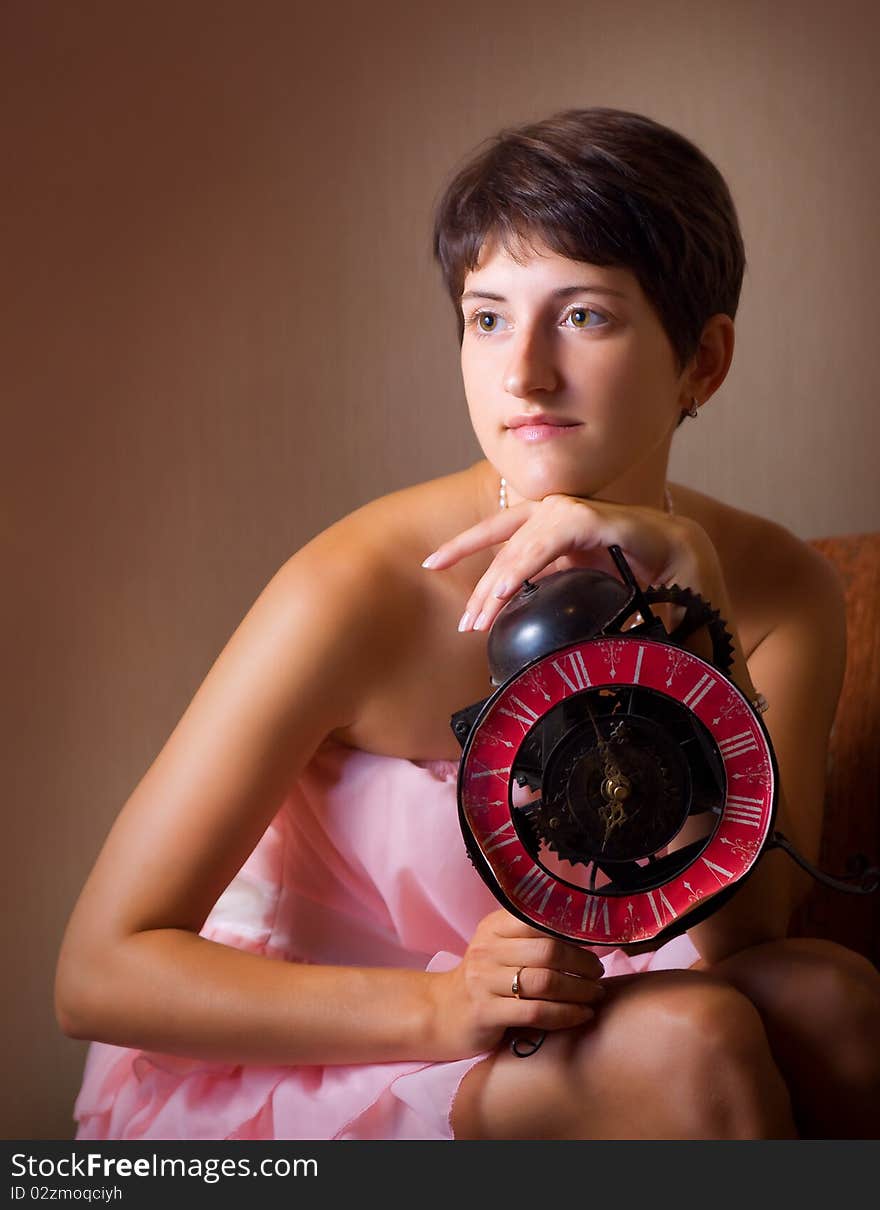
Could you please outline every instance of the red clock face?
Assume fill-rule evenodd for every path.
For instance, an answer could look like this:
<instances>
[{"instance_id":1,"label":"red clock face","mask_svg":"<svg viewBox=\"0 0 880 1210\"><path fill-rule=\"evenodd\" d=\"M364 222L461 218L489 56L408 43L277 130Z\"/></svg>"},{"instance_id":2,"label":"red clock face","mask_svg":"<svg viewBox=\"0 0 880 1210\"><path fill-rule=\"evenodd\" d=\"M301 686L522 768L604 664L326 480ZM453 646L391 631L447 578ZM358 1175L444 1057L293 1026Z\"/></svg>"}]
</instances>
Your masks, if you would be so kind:
<instances>
[{"instance_id":1,"label":"red clock face","mask_svg":"<svg viewBox=\"0 0 880 1210\"><path fill-rule=\"evenodd\" d=\"M486 704L465 745L459 775L459 801L462 826L474 863L503 904L534 925L580 943L648 948L685 929L698 911L702 916L752 869L773 826L777 792L776 762L764 726L739 689L712 665L683 649L651 639L616 636L580 642L545 656L508 681Z\"/></svg>"}]
</instances>

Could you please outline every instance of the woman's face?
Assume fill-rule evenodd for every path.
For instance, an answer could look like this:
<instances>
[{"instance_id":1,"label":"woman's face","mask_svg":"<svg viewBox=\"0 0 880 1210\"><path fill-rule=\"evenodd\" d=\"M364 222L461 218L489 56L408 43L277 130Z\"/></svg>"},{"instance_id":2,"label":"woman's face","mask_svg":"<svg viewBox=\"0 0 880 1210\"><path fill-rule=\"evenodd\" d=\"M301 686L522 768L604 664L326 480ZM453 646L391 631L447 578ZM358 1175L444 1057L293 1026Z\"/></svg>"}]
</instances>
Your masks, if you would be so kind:
<instances>
[{"instance_id":1,"label":"woman's face","mask_svg":"<svg viewBox=\"0 0 880 1210\"><path fill-rule=\"evenodd\" d=\"M670 442L682 408L689 407L670 341L632 271L572 261L539 244L511 256L499 241L486 241L477 267L465 278L461 303L465 325L461 354L464 385L473 427L486 457L517 495L536 500L554 492L624 502L656 504L664 483Z\"/></svg>"}]
</instances>

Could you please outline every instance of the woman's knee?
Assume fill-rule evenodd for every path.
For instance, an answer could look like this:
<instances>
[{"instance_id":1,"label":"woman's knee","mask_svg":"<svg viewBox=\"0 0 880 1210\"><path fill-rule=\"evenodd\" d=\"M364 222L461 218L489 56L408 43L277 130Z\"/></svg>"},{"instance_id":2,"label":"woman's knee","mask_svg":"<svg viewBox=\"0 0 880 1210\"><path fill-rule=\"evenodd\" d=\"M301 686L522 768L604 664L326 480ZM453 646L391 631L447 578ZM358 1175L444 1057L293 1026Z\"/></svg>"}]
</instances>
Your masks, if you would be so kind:
<instances>
[{"instance_id":1,"label":"woman's knee","mask_svg":"<svg viewBox=\"0 0 880 1210\"><path fill-rule=\"evenodd\" d=\"M793 1130L787 1091L770 1055L760 1018L747 999L719 980L685 971L670 971L607 980L608 994L594 1022L582 1029L552 1032L536 1055L522 1061L504 1052L472 1071L463 1084L453 1117L457 1137L507 1138L656 1139L789 1137Z\"/></svg>"},{"instance_id":2,"label":"woman's knee","mask_svg":"<svg viewBox=\"0 0 880 1210\"><path fill-rule=\"evenodd\" d=\"M859 1080L880 1080L880 974L867 958L836 943L817 939L792 939L754 948L718 967L723 978L731 980L758 1007L774 1046L783 1050L811 1051L818 1048L838 1066Z\"/></svg>"},{"instance_id":3,"label":"woman's knee","mask_svg":"<svg viewBox=\"0 0 880 1210\"><path fill-rule=\"evenodd\" d=\"M859 1083L867 1082L876 1088L880 1082L880 975L868 959L832 942L804 940L795 949L796 970L791 977L799 992L800 1013L805 1022L802 1028L821 1040L825 1048L833 1054L841 1074Z\"/></svg>"},{"instance_id":4,"label":"woman's knee","mask_svg":"<svg viewBox=\"0 0 880 1210\"><path fill-rule=\"evenodd\" d=\"M746 1138L777 1137L791 1133L791 1112L787 1089L773 1060L760 1016L748 999L722 980L692 972L665 972L654 975L652 985L620 990L614 1016L609 1012L604 1039L600 1021L594 1044L581 1046L578 1060L591 1068L601 1044L608 1067L619 1073L620 1084L638 1098L664 1098L663 1112L677 1138Z\"/></svg>"}]
</instances>

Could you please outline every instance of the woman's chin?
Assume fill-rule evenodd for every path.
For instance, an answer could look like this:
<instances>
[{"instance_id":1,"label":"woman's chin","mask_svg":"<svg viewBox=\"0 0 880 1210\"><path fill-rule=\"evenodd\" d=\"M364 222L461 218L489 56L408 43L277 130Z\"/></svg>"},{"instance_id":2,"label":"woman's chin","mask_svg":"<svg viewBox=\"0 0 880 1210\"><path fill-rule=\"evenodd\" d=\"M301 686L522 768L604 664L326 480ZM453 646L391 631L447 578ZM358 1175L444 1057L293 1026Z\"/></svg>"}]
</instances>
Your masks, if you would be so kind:
<instances>
[{"instance_id":1,"label":"woman's chin","mask_svg":"<svg viewBox=\"0 0 880 1210\"><path fill-rule=\"evenodd\" d=\"M528 499L538 501L552 495L565 495L586 498L599 489L598 485L570 475L543 475L539 476L519 476L516 480L508 479L510 486L521 495Z\"/></svg>"}]
</instances>

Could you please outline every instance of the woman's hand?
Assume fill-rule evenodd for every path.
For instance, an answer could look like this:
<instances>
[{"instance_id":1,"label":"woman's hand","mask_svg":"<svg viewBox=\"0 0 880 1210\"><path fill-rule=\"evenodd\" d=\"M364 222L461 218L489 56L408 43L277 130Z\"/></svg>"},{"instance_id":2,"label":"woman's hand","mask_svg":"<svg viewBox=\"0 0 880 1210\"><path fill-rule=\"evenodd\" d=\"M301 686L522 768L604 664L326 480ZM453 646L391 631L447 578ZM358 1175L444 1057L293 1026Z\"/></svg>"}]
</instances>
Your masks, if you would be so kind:
<instances>
[{"instance_id":1,"label":"woman's hand","mask_svg":"<svg viewBox=\"0 0 880 1210\"><path fill-rule=\"evenodd\" d=\"M430 569L445 569L478 550L505 543L471 593L458 629L488 630L505 603L519 590L525 578L537 579L543 572L574 567L594 567L613 572L614 567L606 548L619 544L641 587L675 581L696 591L718 570L718 557L704 528L687 518L673 517L650 507L609 503L556 494L537 502L525 501L467 529L441 545L422 565Z\"/></svg>"},{"instance_id":2,"label":"woman's hand","mask_svg":"<svg viewBox=\"0 0 880 1210\"><path fill-rule=\"evenodd\" d=\"M554 1030L581 1026L592 1018L605 992L598 981L604 972L600 961L592 951L552 937L520 921L502 908L482 918L460 964L454 969L434 976L435 1019L440 1051L452 1058L468 1057L497 1046L508 1027ZM513 995L515 977L520 995Z\"/></svg>"}]
</instances>

